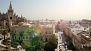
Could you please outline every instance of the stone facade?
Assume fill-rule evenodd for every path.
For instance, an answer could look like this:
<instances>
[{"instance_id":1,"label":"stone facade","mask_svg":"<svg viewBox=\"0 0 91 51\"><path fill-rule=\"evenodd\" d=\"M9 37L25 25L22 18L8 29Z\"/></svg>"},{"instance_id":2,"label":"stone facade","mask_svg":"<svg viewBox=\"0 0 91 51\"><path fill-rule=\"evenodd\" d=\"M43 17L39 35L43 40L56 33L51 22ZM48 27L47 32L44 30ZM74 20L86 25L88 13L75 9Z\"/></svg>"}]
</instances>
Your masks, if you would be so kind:
<instances>
[{"instance_id":1,"label":"stone facade","mask_svg":"<svg viewBox=\"0 0 91 51\"><path fill-rule=\"evenodd\" d=\"M67 35L70 36L72 40L72 42L77 51L91 51L90 45L91 47L90 42L91 42L90 39L89 34L90 36L90 29L82 26L78 24L74 24L76 25L71 25L69 26L70 30L70 34ZM88 45L89 43L89 47Z\"/></svg>"},{"instance_id":2,"label":"stone facade","mask_svg":"<svg viewBox=\"0 0 91 51\"><path fill-rule=\"evenodd\" d=\"M51 24L47 25L49 24L45 25L42 27L45 31L44 30L44 35L43 39L44 41L48 41L50 36L50 35L55 34L55 25Z\"/></svg>"},{"instance_id":3,"label":"stone facade","mask_svg":"<svg viewBox=\"0 0 91 51\"><path fill-rule=\"evenodd\" d=\"M11 1L10 3L9 8L7 12L5 13L0 13L0 25L2 28L6 28L9 32L10 30L10 28L12 25L16 25L20 22L27 22L27 19L21 16L22 17L20 17L14 13L14 9L13 11Z\"/></svg>"},{"instance_id":4,"label":"stone facade","mask_svg":"<svg viewBox=\"0 0 91 51\"><path fill-rule=\"evenodd\" d=\"M48 41L50 36L50 35L55 34L55 21L53 20L49 21L47 18L46 20L42 21L44 20L40 21L31 21L31 24L35 29L36 27L43 36L43 39L41 40L46 41ZM33 24L32 25L32 23L33 23Z\"/></svg>"}]
</instances>

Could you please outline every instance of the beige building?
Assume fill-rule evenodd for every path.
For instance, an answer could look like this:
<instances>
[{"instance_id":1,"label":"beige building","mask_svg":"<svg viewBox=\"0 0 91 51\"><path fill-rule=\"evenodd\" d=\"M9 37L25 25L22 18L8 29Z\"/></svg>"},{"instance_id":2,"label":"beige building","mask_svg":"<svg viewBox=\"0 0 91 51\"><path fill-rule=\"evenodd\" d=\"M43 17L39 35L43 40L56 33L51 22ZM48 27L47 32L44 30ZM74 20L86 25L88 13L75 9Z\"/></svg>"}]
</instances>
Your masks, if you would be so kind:
<instances>
[{"instance_id":1,"label":"beige building","mask_svg":"<svg viewBox=\"0 0 91 51\"><path fill-rule=\"evenodd\" d=\"M15 32L14 36L15 37L10 39L14 40L12 39L19 40L20 40L20 36L21 38L20 33L23 32L24 32L28 30L31 26L30 24L22 22L20 22L15 29L13 26L12 30L14 28L13 32ZM26 37L24 37L30 39L27 37L31 35L26 35ZM12 36L11 35L11 37L12 37Z\"/></svg>"},{"instance_id":2,"label":"beige building","mask_svg":"<svg viewBox=\"0 0 91 51\"><path fill-rule=\"evenodd\" d=\"M55 25L51 24L46 24L48 25L44 25L42 26L44 30L45 30L43 39L44 41L48 41L48 40L50 36L50 35L55 34Z\"/></svg>"},{"instance_id":3,"label":"beige building","mask_svg":"<svg viewBox=\"0 0 91 51\"><path fill-rule=\"evenodd\" d=\"M43 40L42 38L43 41L48 41L48 40L50 36L50 35L55 34L55 23L52 19L52 21L46 20L44 21L38 21L32 22L35 24L31 24L33 27L38 29L43 36Z\"/></svg>"},{"instance_id":4,"label":"beige building","mask_svg":"<svg viewBox=\"0 0 91 51\"><path fill-rule=\"evenodd\" d=\"M82 51L91 51L91 38L89 34L81 34L81 39L82 47Z\"/></svg>"},{"instance_id":5,"label":"beige building","mask_svg":"<svg viewBox=\"0 0 91 51\"><path fill-rule=\"evenodd\" d=\"M87 36L85 35L89 35L89 28L84 27L79 25L80 24L75 24L74 26L70 25L70 34L67 34L71 37L72 41L72 42L77 51L91 51L91 50L90 46L91 48L90 43L91 42L89 36ZM86 45L90 44L89 45L89 46Z\"/></svg>"}]
</instances>

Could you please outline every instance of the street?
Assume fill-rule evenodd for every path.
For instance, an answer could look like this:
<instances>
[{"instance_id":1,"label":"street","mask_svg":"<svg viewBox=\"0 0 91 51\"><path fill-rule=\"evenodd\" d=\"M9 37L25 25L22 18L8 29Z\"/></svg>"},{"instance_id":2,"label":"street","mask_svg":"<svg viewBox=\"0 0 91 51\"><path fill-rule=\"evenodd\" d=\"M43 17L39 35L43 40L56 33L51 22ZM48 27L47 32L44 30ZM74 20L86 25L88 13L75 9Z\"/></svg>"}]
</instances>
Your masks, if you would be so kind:
<instances>
[{"instance_id":1,"label":"street","mask_svg":"<svg viewBox=\"0 0 91 51\"><path fill-rule=\"evenodd\" d=\"M55 34L57 36L58 40L58 45L56 50L55 48L55 51L59 51L61 48L61 51L65 51L66 49L64 47L65 38L63 34L63 32L59 32Z\"/></svg>"}]
</instances>

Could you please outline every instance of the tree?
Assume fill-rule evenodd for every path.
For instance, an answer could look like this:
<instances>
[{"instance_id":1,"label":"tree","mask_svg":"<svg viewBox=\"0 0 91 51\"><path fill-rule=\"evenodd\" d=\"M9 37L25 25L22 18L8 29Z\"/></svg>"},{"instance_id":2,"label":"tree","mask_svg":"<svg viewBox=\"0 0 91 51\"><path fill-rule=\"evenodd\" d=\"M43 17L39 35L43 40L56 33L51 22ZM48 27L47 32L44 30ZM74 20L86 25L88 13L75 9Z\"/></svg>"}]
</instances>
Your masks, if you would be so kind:
<instances>
[{"instance_id":1,"label":"tree","mask_svg":"<svg viewBox=\"0 0 91 51\"><path fill-rule=\"evenodd\" d=\"M39 29L32 27L28 30L26 32L23 33L26 34L26 36L28 35L30 39L30 42L29 41L26 41L26 43L25 42L23 42L26 45L27 48L25 48L26 49L26 51L37 51L37 50L45 49L43 48L44 47L44 44L42 43L41 38L42 35L40 33ZM28 45L30 45L29 47ZM29 43L31 43L29 44ZM28 45L27 44L28 44Z\"/></svg>"},{"instance_id":2,"label":"tree","mask_svg":"<svg viewBox=\"0 0 91 51\"><path fill-rule=\"evenodd\" d=\"M66 40L68 49L73 50L75 50L75 48L72 42L72 39L68 36L66 36Z\"/></svg>"},{"instance_id":3,"label":"tree","mask_svg":"<svg viewBox=\"0 0 91 51\"><path fill-rule=\"evenodd\" d=\"M14 33L17 33L13 31L9 34L11 34L10 37L11 35L11 40L14 41L15 39L16 34Z\"/></svg>"},{"instance_id":4,"label":"tree","mask_svg":"<svg viewBox=\"0 0 91 51\"><path fill-rule=\"evenodd\" d=\"M56 38L55 34L52 34L49 39L47 43L46 42L44 50L47 51L55 51L55 50L57 47L58 41L57 40L57 36Z\"/></svg>"},{"instance_id":5,"label":"tree","mask_svg":"<svg viewBox=\"0 0 91 51\"><path fill-rule=\"evenodd\" d=\"M20 41L19 39L20 46L21 45L23 41L24 33L22 30L21 32L19 32Z\"/></svg>"},{"instance_id":6,"label":"tree","mask_svg":"<svg viewBox=\"0 0 91 51\"><path fill-rule=\"evenodd\" d=\"M2 34L4 37L4 42L5 40L5 36L7 33L7 31L5 30L3 30Z\"/></svg>"}]
</instances>

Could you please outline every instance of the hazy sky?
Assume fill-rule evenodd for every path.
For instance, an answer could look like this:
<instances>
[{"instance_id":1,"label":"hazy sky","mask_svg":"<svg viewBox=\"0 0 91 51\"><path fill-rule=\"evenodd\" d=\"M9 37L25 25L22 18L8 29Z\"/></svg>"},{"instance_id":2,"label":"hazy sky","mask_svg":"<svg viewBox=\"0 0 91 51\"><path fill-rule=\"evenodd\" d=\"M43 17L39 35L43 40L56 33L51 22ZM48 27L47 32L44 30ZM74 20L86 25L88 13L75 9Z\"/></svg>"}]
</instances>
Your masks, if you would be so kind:
<instances>
[{"instance_id":1,"label":"hazy sky","mask_svg":"<svg viewBox=\"0 0 91 51\"><path fill-rule=\"evenodd\" d=\"M70 20L75 19L73 20L78 19L91 19L91 0L11 0L12 1L12 5L14 10L14 14L15 13L20 16L21 14L25 17L29 19L33 19L31 20L36 19L47 19L45 18L52 19L67 19L65 20L69 19ZM10 0L0 0L0 10L3 14L3 12L6 13L9 7L10 1Z\"/></svg>"}]
</instances>

